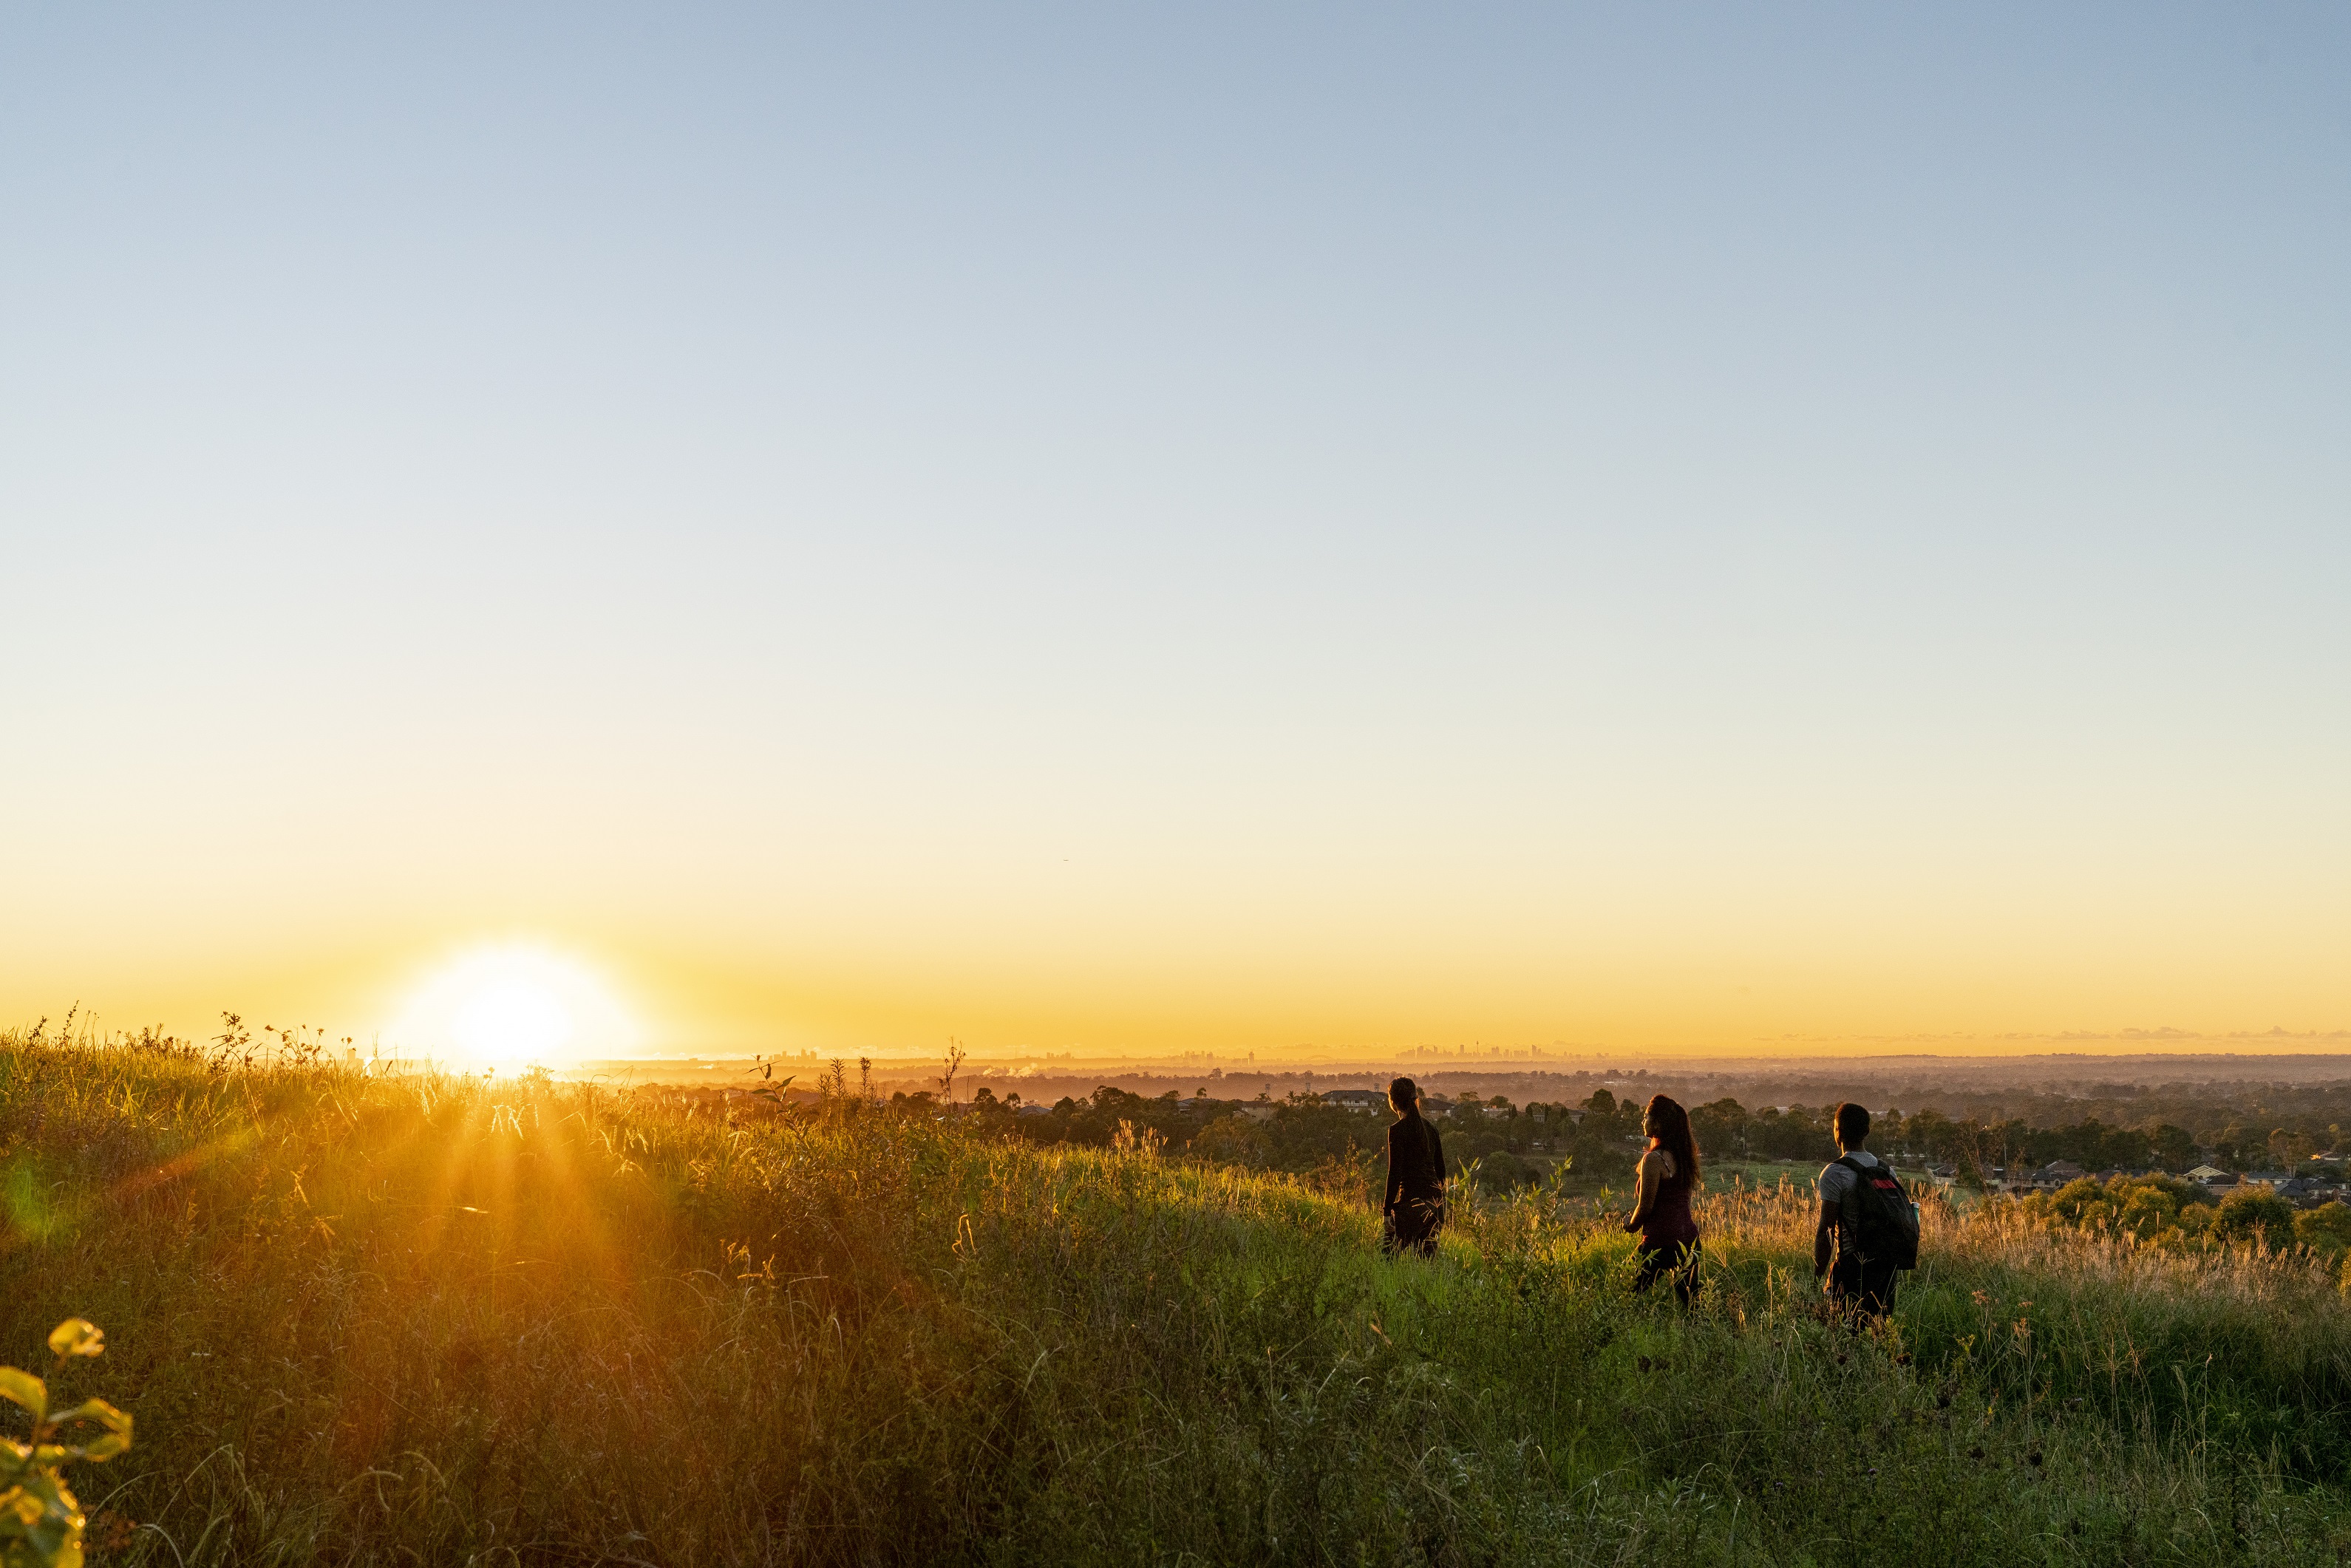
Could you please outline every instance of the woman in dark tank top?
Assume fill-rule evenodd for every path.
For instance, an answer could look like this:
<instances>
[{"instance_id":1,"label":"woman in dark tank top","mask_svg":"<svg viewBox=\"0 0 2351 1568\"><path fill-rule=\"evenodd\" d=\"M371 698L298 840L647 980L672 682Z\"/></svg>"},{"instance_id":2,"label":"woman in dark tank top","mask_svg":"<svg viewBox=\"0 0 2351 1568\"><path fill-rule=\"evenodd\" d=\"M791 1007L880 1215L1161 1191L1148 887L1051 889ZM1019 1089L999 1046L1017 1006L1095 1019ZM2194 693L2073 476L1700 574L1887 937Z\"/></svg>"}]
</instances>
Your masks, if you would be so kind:
<instances>
[{"instance_id":1,"label":"woman in dark tank top","mask_svg":"<svg viewBox=\"0 0 2351 1568\"><path fill-rule=\"evenodd\" d=\"M1649 1142L1636 1167L1635 1207L1624 1228L1641 1236L1638 1250L1641 1270L1634 1289L1645 1292L1662 1274L1672 1272L1677 1298L1687 1305L1694 1292L1700 1239L1690 1201L1699 1177L1699 1159L1687 1110L1677 1102L1660 1093L1648 1103L1643 1124Z\"/></svg>"},{"instance_id":2,"label":"woman in dark tank top","mask_svg":"<svg viewBox=\"0 0 2351 1568\"><path fill-rule=\"evenodd\" d=\"M1438 1131L1421 1115L1417 1087L1410 1078L1397 1077L1389 1087L1389 1099L1396 1118L1388 1131L1388 1171L1383 1207L1384 1221L1383 1249L1393 1255L1405 1249L1433 1257L1444 1219L1443 1186L1447 1173Z\"/></svg>"}]
</instances>

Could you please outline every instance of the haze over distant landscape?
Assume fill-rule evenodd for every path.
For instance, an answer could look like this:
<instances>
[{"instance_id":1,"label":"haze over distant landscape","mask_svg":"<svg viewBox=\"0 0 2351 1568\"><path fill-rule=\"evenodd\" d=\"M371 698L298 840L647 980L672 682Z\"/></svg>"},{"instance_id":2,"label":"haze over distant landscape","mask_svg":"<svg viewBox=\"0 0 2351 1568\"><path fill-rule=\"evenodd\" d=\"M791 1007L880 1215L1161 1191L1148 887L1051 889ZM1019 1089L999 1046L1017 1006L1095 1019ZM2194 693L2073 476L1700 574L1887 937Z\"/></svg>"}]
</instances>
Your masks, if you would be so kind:
<instances>
[{"instance_id":1,"label":"haze over distant landscape","mask_svg":"<svg viewBox=\"0 0 2351 1568\"><path fill-rule=\"evenodd\" d=\"M1640 13L981 12L673 15L599 7L14 14L0 27L0 197L22 242L0 248L0 717L16 749L0 794L0 1016L213 1034L220 1013L493 1065L700 1053L933 1054L1395 1060L1422 1048L1563 1056L2342 1051L2351 1022L2351 138L2344 16L2328 8Z\"/></svg>"}]
</instances>

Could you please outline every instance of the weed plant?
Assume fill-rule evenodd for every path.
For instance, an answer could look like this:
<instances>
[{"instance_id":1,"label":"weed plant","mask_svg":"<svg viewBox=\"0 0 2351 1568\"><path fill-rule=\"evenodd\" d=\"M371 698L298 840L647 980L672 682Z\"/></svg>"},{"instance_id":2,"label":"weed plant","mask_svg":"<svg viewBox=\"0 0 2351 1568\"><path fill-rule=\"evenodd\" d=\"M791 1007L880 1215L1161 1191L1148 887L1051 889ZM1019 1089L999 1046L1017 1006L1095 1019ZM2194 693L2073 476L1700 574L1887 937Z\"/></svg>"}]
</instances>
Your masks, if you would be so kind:
<instances>
[{"instance_id":1,"label":"weed plant","mask_svg":"<svg viewBox=\"0 0 2351 1568\"><path fill-rule=\"evenodd\" d=\"M1887 1329L1858 1334L1823 1314L1811 1278L1808 1194L1742 1188L1704 1199L1705 1285L1694 1308L1629 1293L1631 1243L1596 1204L1546 1186L1490 1197L1464 1183L1437 1259L1383 1259L1357 1167L1335 1165L1321 1183L1192 1163L1139 1135L1107 1148L1041 1148L837 1092L815 1108L741 1123L590 1085L360 1073L316 1061L223 1062L157 1046L106 1049L0 1036L0 1205L7 1218L0 1352L29 1352L68 1312L109 1325L90 1390L136 1416L140 1443L108 1468L91 1560L144 1563L1419 1563L1973 1564L2339 1563L2351 1554L2351 1314L2326 1271L2300 1252L2166 1250L2029 1222L1998 1207L1929 1210L1925 1254Z\"/></svg>"}]
</instances>

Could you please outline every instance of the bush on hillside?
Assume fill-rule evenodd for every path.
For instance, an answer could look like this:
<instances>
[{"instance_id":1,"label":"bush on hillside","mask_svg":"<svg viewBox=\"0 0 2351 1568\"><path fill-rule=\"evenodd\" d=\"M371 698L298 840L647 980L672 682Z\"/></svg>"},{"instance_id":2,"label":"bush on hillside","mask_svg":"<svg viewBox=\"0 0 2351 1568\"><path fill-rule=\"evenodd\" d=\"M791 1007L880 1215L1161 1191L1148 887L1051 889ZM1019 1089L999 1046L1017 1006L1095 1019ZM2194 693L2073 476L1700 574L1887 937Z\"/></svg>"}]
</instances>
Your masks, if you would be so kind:
<instances>
[{"instance_id":1,"label":"bush on hillside","mask_svg":"<svg viewBox=\"0 0 2351 1568\"><path fill-rule=\"evenodd\" d=\"M1237 1113L1221 1116L1203 1129L1190 1143L1191 1153L1217 1163L1259 1169L1270 1163L1272 1151L1271 1141L1264 1129L1251 1119Z\"/></svg>"},{"instance_id":2,"label":"bush on hillside","mask_svg":"<svg viewBox=\"0 0 2351 1568\"><path fill-rule=\"evenodd\" d=\"M1504 1190L1531 1186L1541 1179L1541 1173L1536 1166L1507 1151L1497 1151L1480 1156L1477 1167L1477 1179L1479 1186L1491 1190Z\"/></svg>"},{"instance_id":3,"label":"bush on hillside","mask_svg":"<svg viewBox=\"0 0 2351 1568\"><path fill-rule=\"evenodd\" d=\"M2314 1209L2297 1214L2294 1221L2294 1231L2296 1241L2315 1250L2331 1255L2351 1249L2351 1207L2339 1201L2331 1201Z\"/></svg>"},{"instance_id":4,"label":"bush on hillside","mask_svg":"<svg viewBox=\"0 0 2351 1568\"><path fill-rule=\"evenodd\" d=\"M2165 1244L2194 1239L2207 1228L2213 1215L2210 1195L2195 1184L2163 1176L2118 1176L2102 1183L2093 1176L2080 1177L2052 1193L2032 1194L2020 1202L2023 1212L2037 1218L2085 1229L2126 1231L2144 1242Z\"/></svg>"},{"instance_id":5,"label":"bush on hillside","mask_svg":"<svg viewBox=\"0 0 2351 1568\"><path fill-rule=\"evenodd\" d=\"M2293 1205L2264 1184L2241 1184L2222 1200L2213 1228L2214 1235L2228 1240L2254 1241L2275 1251L2294 1245L2297 1213Z\"/></svg>"}]
</instances>

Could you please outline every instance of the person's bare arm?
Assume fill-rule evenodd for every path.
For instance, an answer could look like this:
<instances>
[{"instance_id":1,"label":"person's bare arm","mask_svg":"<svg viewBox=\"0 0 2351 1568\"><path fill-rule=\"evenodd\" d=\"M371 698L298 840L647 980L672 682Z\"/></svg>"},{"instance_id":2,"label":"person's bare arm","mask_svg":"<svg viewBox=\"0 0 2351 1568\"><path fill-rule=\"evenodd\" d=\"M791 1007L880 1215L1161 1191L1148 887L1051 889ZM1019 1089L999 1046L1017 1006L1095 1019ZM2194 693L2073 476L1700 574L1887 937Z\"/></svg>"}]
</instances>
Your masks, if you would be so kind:
<instances>
[{"instance_id":1,"label":"person's bare arm","mask_svg":"<svg viewBox=\"0 0 2351 1568\"><path fill-rule=\"evenodd\" d=\"M1820 1205L1813 1246L1813 1267L1816 1277L1825 1276L1831 1264L1834 1243L1834 1232L1838 1216L1838 1205L1824 1198Z\"/></svg>"},{"instance_id":2,"label":"person's bare arm","mask_svg":"<svg viewBox=\"0 0 2351 1568\"><path fill-rule=\"evenodd\" d=\"M1659 1151L1652 1150L1644 1155L1636 1166L1635 1193L1635 1207L1624 1225L1624 1229L1628 1232L1637 1230L1645 1218L1661 1175L1656 1167L1663 1162Z\"/></svg>"}]
</instances>

